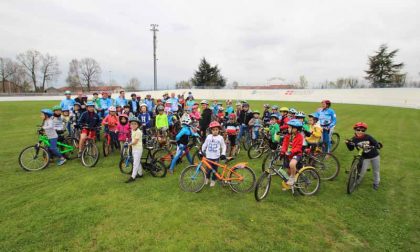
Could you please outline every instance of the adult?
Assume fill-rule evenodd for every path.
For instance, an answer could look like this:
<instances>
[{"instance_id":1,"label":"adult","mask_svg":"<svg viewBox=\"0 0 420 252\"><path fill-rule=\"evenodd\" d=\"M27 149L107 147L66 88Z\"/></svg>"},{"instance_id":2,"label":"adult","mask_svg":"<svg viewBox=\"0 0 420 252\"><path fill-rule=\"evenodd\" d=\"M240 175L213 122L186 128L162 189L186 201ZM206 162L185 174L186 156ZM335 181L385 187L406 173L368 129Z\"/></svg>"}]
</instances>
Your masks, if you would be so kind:
<instances>
[{"instance_id":1,"label":"adult","mask_svg":"<svg viewBox=\"0 0 420 252\"><path fill-rule=\"evenodd\" d=\"M202 111L201 117L199 121L199 125L202 138L204 139L206 138L206 134L207 128L208 128L211 121L212 116L212 112L210 108L209 110L209 105L207 101L206 100L202 100L204 101L201 101Z\"/></svg>"},{"instance_id":2,"label":"adult","mask_svg":"<svg viewBox=\"0 0 420 252\"><path fill-rule=\"evenodd\" d=\"M186 99L185 104L185 110L192 110L192 106L193 107L195 102L192 96L189 95Z\"/></svg>"},{"instance_id":3,"label":"adult","mask_svg":"<svg viewBox=\"0 0 420 252\"><path fill-rule=\"evenodd\" d=\"M319 120L320 124L323 129L322 136L322 141L327 145L324 151L329 152L330 152L331 148L331 137L332 135L337 122L336 114L334 110L331 107L331 101L329 100L325 100L321 101L321 108L318 112Z\"/></svg>"},{"instance_id":4,"label":"adult","mask_svg":"<svg viewBox=\"0 0 420 252\"><path fill-rule=\"evenodd\" d=\"M130 106L130 112L131 112L137 117L140 111L139 100L138 102L137 97L135 93L132 93L131 96L131 100L128 101L128 105Z\"/></svg>"},{"instance_id":5,"label":"adult","mask_svg":"<svg viewBox=\"0 0 420 252\"><path fill-rule=\"evenodd\" d=\"M147 106L147 110L149 113L151 117L153 115L154 101L152 99L150 94L147 94L145 100L144 98L144 102Z\"/></svg>"},{"instance_id":6,"label":"adult","mask_svg":"<svg viewBox=\"0 0 420 252\"><path fill-rule=\"evenodd\" d=\"M62 110L67 110L72 111L75 103L75 100L71 98L71 92L67 90L67 91L64 92L65 96L65 99L62 100L60 104Z\"/></svg>"},{"instance_id":7,"label":"adult","mask_svg":"<svg viewBox=\"0 0 420 252\"><path fill-rule=\"evenodd\" d=\"M101 113L100 113L102 118L103 118L108 115L109 111L108 112L109 107L113 106L113 101L111 97L109 97L107 92L105 91L103 91L102 94L102 98L100 100Z\"/></svg>"},{"instance_id":8,"label":"adult","mask_svg":"<svg viewBox=\"0 0 420 252\"><path fill-rule=\"evenodd\" d=\"M126 91L122 90L120 92L119 98L118 96L115 100L115 106L118 107L118 106L123 107L128 103L127 99L125 97L125 92Z\"/></svg>"},{"instance_id":9,"label":"adult","mask_svg":"<svg viewBox=\"0 0 420 252\"><path fill-rule=\"evenodd\" d=\"M172 111L175 115L175 113L178 112L178 107L179 101L177 97L176 98L175 93L171 93L171 97L167 100L169 101L171 105L170 107L171 113Z\"/></svg>"},{"instance_id":10,"label":"adult","mask_svg":"<svg viewBox=\"0 0 420 252\"><path fill-rule=\"evenodd\" d=\"M245 102L242 105L242 109L239 114L239 116L237 120L240 125L240 130L237 138L237 142L240 143L241 138L246 131L249 131L249 129L248 125L250 120L252 119L253 115L249 110L249 104Z\"/></svg>"},{"instance_id":11,"label":"adult","mask_svg":"<svg viewBox=\"0 0 420 252\"><path fill-rule=\"evenodd\" d=\"M84 110L86 110L87 96L83 95L83 92L78 92L78 94L76 98L74 100L81 105L81 109Z\"/></svg>"}]
</instances>

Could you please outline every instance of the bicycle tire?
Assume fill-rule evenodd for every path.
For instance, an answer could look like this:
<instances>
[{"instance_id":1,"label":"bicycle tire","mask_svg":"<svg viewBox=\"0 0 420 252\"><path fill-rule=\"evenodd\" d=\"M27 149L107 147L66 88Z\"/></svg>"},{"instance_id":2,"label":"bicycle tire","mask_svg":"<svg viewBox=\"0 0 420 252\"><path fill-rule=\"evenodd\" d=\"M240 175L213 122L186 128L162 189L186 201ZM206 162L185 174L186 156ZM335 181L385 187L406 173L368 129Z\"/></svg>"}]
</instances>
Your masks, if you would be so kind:
<instances>
[{"instance_id":1,"label":"bicycle tire","mask_svg":"<svg viewBox=\"0 0 420 252\"><path fill-rule=\"evenodd\" d=\"M111 151L111 144L108 144L108 140L107 137L104 137L104 140L102 144L103 152L104 157L106 157L110 155Z\"/></svg>"},{"instance_id":2,"label":"bicycle tire","mask_svg":"<svg viewBox=\"0 0 420 252\"><path fill-rule=\"evenodd\" d=\"M49 165L50 157L48 150L42 146L37 146L32 145L25 148L20 152L18 159L20 167L24 170L30 172L34 171L38 171L44 169ZM32 160L33 160L40 158L39 161L41 161L36 163L40 165L33 166L37 168L28 167L30 166L23 160L26 160L25 155L29 155L28 157L32 156ZM40 155L40 152L42 152L42 155Z\"/></svg>"},{"instance_id":3,"label":"bicycle tire","mask_svg":"<svg viewBox=\"0 0 420 252\"><path fill-rule=\"evenodd\" d=\"M326 180L331 181L335 179L339 174L340 170L340 163L336 156L331 153L321 153L314 157L316 158L311 160L310 165L316 168L322 180Z\"/></svg>"},{"instance_id":4,"label":"bicycle tire","mask_svg":"<svg viewBox=\"0 0 420 252\"><path fill-rule=\"evenodd\" d=\"M152 154L152 159L159 161L163 163L168 170L169 168L173 158L173 155L171 151L170 151L166 148L161 148L157 150Z\"/></svg>"},{"instance_id":5,"label":"bicycle tire","mask_svg":"<svg viewBox=\"0 0 420 252\"><path fill-rule=\"evenodd\" d=\"M155 162L151 164L151 167L150 172L153 177L157 177L162 178L166 176L167 170L167 169L163 163L159 161L153 161Z\"/></svg>"},{"instance_id":6,"label":"bicycle tire","mask_svg":"<svg viewBox=\"0 0 420 252\"><path fill-rule=\"evenodd\" d=\"M81 156L81 161L84 166L90 168L94 167L97 163L99 159L99 151L95 143L89 143L84 149Z\"/></svg>"},{"instance_id":7,"label":"bicycle tire","mask_svg":"<svg viewBox=\"0 0 420 252\"><path fill-rule=\"evenodd\" d=\"M233 169L234 173L230 172L229 176L230 180L232 176L236 176L235 173L240 173L243 173L241 174L244 178L243 181L231 180L227 181L231 189L235 192L240 193L244 193L249 192L255 188L256 181L256 177L255 173L250 167L246 166L242 167L237 167ZM249 183L247 184L250 184L243 187L242 186L244 185L244 181ZM245 177L247 176L251 177L249 178Z\"/></svg>"},{"instance_id":8,"label":"bicycle tire","mask_svg":"<svg viewBox=\"0 0 420 252\"><path fill-rule=\"evenodd\" d=\"M316 194L319 190L321 185L321 181L320 176L316 169L312 167L303 167L306 168L302 172L298 173L294 187L297 188L298 192L302 195L306 196L310 196ZM312 184L313 184L313 180L315 181L315 188L313 189L308 190L308 186ZM309 180L313 179L312 181Z\"/></svg>"},{"instance_id":9,"label":"bicycle tire","mask_svg":"<svg viewBox=\"0 0 420 252\"><path fill-rule=\"evenodd\" d=\"M254 194L256 201L260 201L264 199L268 196L271 185L271 174L267 172L263 172L256 184Z\"/></svg>"},{"instance_id":10,"label":"bicycle tire","mask_svg":"<svg viewBox=\"0 0 420 252\"><path fill-rule=\"evenodd\" d=\"M195 165L190 165L183 170L180 175L179 184L181 189L187 192L196 192L196 193L200 192L203 188L205 184L205 174L203 170L204 169L199 168L197 172L197 166ZM190 184L192 185L192 182L195 182L195 186L187 186ZM193 180L193 176L195 176L194 178Z\"/></svg>"},{"instance_id":11,"label":"bicycle tire","mask_svg":"<svg viewBox=\"0 0 420 252\"><path fill-rule=\"evenodd\" d=\"M331 151L329 152L334 152L338 147L340 142L340 138L341 139L339 134L335 132L334 132L331 137Z\"/></svg>"},{"instance_id":12,"label":"bicycle tire","mask_svg":"<svg viewBox=\"0 0 420 252\"><path fill-rule=\"evenodd\" d=\"M347 182L347 192L348 194L352 194L356 189L358 185L357 181L359 176L359 172L358 167L360 165L361 159L359 158L357 158L353 160L349 175Z\"/></svg>"},{"instance_id":13,"label":"bicycle tire","mask_svg":"<svg viewBox=\"0 0 420 252\"><path fill-rule=\"evenodd\" d=\"M124 158L126 159L120 159L119 166L120 172L124 174L131 174L132 172L133 167L133 163L131 159L130 161L128 157Z\"/></svg>"},{"instance_id":14,"label":"bicycle tire","mask_svg":"<svg viewBox=\"0 0 420 252\"><path fill-rule=\"evenodd\" d=\"M260 142L256 142L248 149L247 153L249 158L251 159L255 159L260 158L263 154L265 149L260 147L262 146Z\"/></svg>"}]
</instances>

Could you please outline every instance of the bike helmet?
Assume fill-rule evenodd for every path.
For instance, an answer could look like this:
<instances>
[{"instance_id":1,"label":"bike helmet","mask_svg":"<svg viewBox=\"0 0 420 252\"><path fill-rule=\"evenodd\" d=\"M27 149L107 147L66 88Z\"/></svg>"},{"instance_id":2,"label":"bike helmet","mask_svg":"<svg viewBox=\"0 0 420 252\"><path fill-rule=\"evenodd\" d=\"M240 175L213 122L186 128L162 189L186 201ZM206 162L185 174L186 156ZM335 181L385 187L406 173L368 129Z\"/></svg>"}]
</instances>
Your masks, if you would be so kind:
<instances>
[{"instance_id":1,"label":"bike helmet","mask_svg":"<svg viewBox=\"0 0 420 252\"><path fill-rule=\"evenodd\" d=\"M270 108L270 106L271 105L267 104L262 105L265 107L263 108Z\"/></svg>"},{"instance_id":2,"label":"bike helmet","mask_svg":"<svg viewBox=\"0 0 420 252\"><path fill-rule=\"evenodd\" d=\"M329 100L324 100L320 103L325 103L329 108L331 105L331 101Z\"/></svg>"},{"instance_id":3,"label":"bike helmet","mask_svg":"<svg viewBox=\"0 0 420 252\"><path fill-rule=\"evenodd\" d=\"M300 111L296 113L295 117L298 118L305 118L306 116L306 114L302 111Z\"/></svg>"},{"instance_id":4,"label":"bike helmet","mask_svg":"<svg viewBox=\"0 0 420 252\"><path fill-rule=\"evenodd\" d=\"M158 112L159 111L164 111L164 107L160 105L157 107Z\"/></svg>"},{"instance_id":5,"label":"bike helmet","mask_svg":"<svg viewBox=\"0 0 420 252\"><path fill-rule=\"evenodd\" d=\"M299 128L303 127L303 126L302 122L296 119L293 119L291 120L287 123L288 125L293 127L295 128Z\"/></svg>"},{"instance_id":6,"label":"bike helmet","mask_svg":"<svg viewBox=\"0 0 420 252\"><path fill-rule=\"evenodd\" d=\"M204 104L208 105L209 104L207 100L202 100L200 104Z\"/></svg>"},{"instance_id":7,"label":"bike helmet","mask_svg":"<svg viewBox=\"0 0 420 252\"><path fill-rule=\"evenodd\" d=\"M245 107L249 107L249 105L246 101L242 103L242 106Z\"/></svg>"},{"instance_id":8,"label":"bike helmet","mask_svg":"<svg viewBox=\"0 0 420 252\"><path fill-rule=\"evenodd\" d=\"M235 119L236 117L237 116L233 113L229 114L228 118L229 116L229 119Z\"/></svg>"},{"instance_id":9,"label":"bike helmet","mask_svg":"<svg viewBox=\"0 0 420 252\"><path fill-rule=\"evenodd\" d=\"M278 115L274 113L270 115L270 118L274 118L273 117L277 119L278 121L279 119L279 115Z\"/></svg>"},{"instance_id":10,"label":"bike helmet","mask_svg":"<svg viewBox=\"0 0 420 252\"><path fill-rule=\"evenodd\" d=\"M119 119L123 118L123 117L127 119L128 119L128 115L126 114L121 114L120 116L119 114Z\"/></svg>"},{"instance_id":11,"label":"bike helmet","mask_svg":"<svg viewBox=\"0 0 420 252\"><path fill-rule=\"evenodd\" d=\"M318 113L314 112L316 113L313 113L309 115L308 116L308 117L313 118L319 119Z\"/></svg>"},{"instance_id":12,"label":"bike helmet","mask_svg":"<svg viewBox=\"0 0 420 252\"><path fill-rule=\"evenodd\" d=\"M219 111L224 111L224 108L223 107L219 107Z\"/></svg>"},{"instance_id":13,"label":"bike helmet","mask_svg":"<svg viewBox=\"0 0 420 252\"><path fill-rule=\"evenodd\" d=\"M188 116L183 116L181 119L181 124L186 125L190 126L188 125L190 125L192 121L190 117Z\"/></svg>"},{"instance_id":14,"label":"bike helmet","mask_svg":"<svg viewBox=\"0 0 420 252\"><path fill-rule=\"evenodd\" d=\"M93 107L96 105L91 101L89 102L87 102L86 106L89 107L89 106Z\"/></svg>"},{"instance_id":15,"label":"bike helmet","mask_svg":"<svg viewBox=\"0 0 420 252\"><path fill-rule=\"evenodd\" d=\"M242 106L242 103L241 102L237 102L236 105L237 106Z\"/></svg>"},{"instance_id":16,"label":"bike helmet","mask_svg":"<svg viewBox=\"0 0 420 252\"><path fill-rule=\"evenodd\" d=\"M71 91L67 90L63 93L66 95L71 95Z\"/></svg>"},{"instance_id":17,"label":"bike helmet","mask_svg":"<svg viewBox=\"0 0 420 252\"><path fill-rule=\"evenodd\" d=\"M214 121L209 124L209 128L211 129L216 127L221 128L221 126L219 122L215 121Z\"/></svg>"},{"instance_id":18,"label":"bike helmet","mask_svg":"<svg viewBox=\"0 0 420 252\"><path fill-rule=\"evenodd\" d=\"M277 105L273 105L272 108L272 110L278 110L278 106Z\"/></svg>"},{"instance_id":19,"label":"bike helmet","mask_svg":"<svg viewBox=\"0 0 420 252\"><path fill-rule=\"evenodd\" d=\"M140 120L136 117L131 117L129 120L130 124L132 122L137 122L140 127L141 123Z\"/></svg>"},{"instance_id":20,"label":"bike helmet","mask_svg":"<svg viewBox=\"0 0 420 252\"><path fill-rule=\"evenodd\" d=\"M353 129L361 128L368 129L368 125L366 123L362 122L356 122L358 123L354 124Z\"/></svg>"},{"instance_id":21,"label":"bike helmet","mask_svg":"<svg viewBox=\"0 0 420 252\"><path fill-rule=\"evenodd\" d=\"M143 103L139 106L142 107L143 107L143 106L147 108L147 104Z\"/></svg>"},{"instance_id":22,"label":"bike helmet","mask_svg":"<svg viewBox=\"0 0 420 252\"><path fill-rule=\"evenodd\" d=\"M261 113L257 110L253 111L253 114L259 114Z\"/></svg>"},{"instance_id":23,"label":"bike helmet","mask_svg":"<svg viewBox=\"0 0 420 252\"><path fill-rule=\"evenodd\" d=\"M286 107L281 107L280 110L280 112L289 112L289 109Z\"/></svg>"},{"instance_id":24,"label":"bike helmet","mask_svg":"<svg viewBox=\"0 0 420 252\"><path fill-rule=\"evenodd\" d=\"M41 112L48 117L51 117L53 115L53 111L49 109L42 109Z\"/></svg>"},{"instance_id":25,"label":"bike helmet","mask_svg":"<svg viewBox=\"0 0 420 252\"><path fill-rule=\"evenodd\" d=\"M294 114L298 113L296 112L298 111L294 108L290 108L289 111L289 113Z\"/></svg>"},{"instance_id":26,"label":"bike helmet","mask_svg":"<svg viewBox=\"0 0 420 252\"><path fill-rule=\"evenodd\" d=\"M59 111L57 110L61 111L62 110L61 106L57 105L52 107L52 111Z\"/></svg>"},{"instance_id":27,"label":"bike helmet","mask_svg":"<svg viewBox=\"0 0 420 252\"><path fill-rule=\"evenodd\" d=\"M69 109L67 108L63 109L62 108L62 112L69 112Z\"/></svg>"},{"instance_id":28,"label":"bike helmet","mask_svg":"<svg viewBox=\"0 0 420 252\"><path fill-rule=\"evenodd\" d=\"M109 112L116 112L116 107L112 106L109 107Z\"/></svg>"}]
</instances>

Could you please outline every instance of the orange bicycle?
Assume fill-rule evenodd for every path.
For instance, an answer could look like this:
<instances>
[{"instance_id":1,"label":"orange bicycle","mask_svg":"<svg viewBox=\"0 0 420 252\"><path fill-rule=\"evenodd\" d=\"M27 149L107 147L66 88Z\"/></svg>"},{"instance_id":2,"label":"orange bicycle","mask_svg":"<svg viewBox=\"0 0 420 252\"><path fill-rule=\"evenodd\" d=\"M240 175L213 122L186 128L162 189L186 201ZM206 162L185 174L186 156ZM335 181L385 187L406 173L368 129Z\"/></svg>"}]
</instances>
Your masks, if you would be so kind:
<instances>
[{"instance_id":1,"label":"orange bicycle","mask_svg":"<svg viewBox=\"0 0 420 252\"><path fill-rule=\"evenodd\" d=\"M187 166L181 173L179 183L182 190L189 192L200 192L205 185L205 180L207 171L210 170L214 173L217 179L229 185L231 189L235 192L248 192L254 189L256 182L256 176L253 170L249 166L248 168L248 163L244 162L238 163L230 167L229 168L227 164L234 159L230 158L223 164L217 163L208 159L204 155L201 160L198 164ZM212 164L222 168L223 170L222 174L219 174L212 166Z\"/></svg>"}]
</instances>

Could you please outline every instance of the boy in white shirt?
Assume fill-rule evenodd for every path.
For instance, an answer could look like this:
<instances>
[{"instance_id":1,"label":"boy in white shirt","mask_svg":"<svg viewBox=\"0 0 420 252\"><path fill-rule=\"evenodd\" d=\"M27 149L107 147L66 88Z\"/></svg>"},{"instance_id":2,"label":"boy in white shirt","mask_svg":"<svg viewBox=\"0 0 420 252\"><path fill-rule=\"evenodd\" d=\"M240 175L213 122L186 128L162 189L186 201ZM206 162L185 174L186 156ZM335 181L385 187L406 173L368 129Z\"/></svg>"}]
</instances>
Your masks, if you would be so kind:
<instances>
[{"instance_id":1,"label":"boy in white shirt","mask_svg":"<svg viewBox=\"0 0 420 252\"><path fill-rule=\"evenodd\" d=\"M219 162L219 159L224 160L226 159L226 145L222 136L218 135L221 129L221 125L216 121L210 123L209 127L212 133L207 136L202 148L203 154L205 152L206 158L217 163ZM210 187L214 187L216 180L216 175L213 173L210 184ZM208 170L206 176L205 183L208 184L212 170ZM213 169L217 172L217 166L212 164Z\"/></svg>"},{"instance_id":2,"label":"boy in white shirt","mask_svg":"<svg viewBox=\"0 0 420 252\"><path fill-rule=\"evenodd\" d=\"M141 158L143 149L142 142L142 131L138 128L140 128L141 123L138 118L134 117L129 119L131 129L132 129L131 133L131 137L132 141L129 145L132 149L133 163L133 168L131 177L125 182L128 183L135 181L136 178L140 178L144 175L142 173Z\"/></svg>"}]
</instances>

